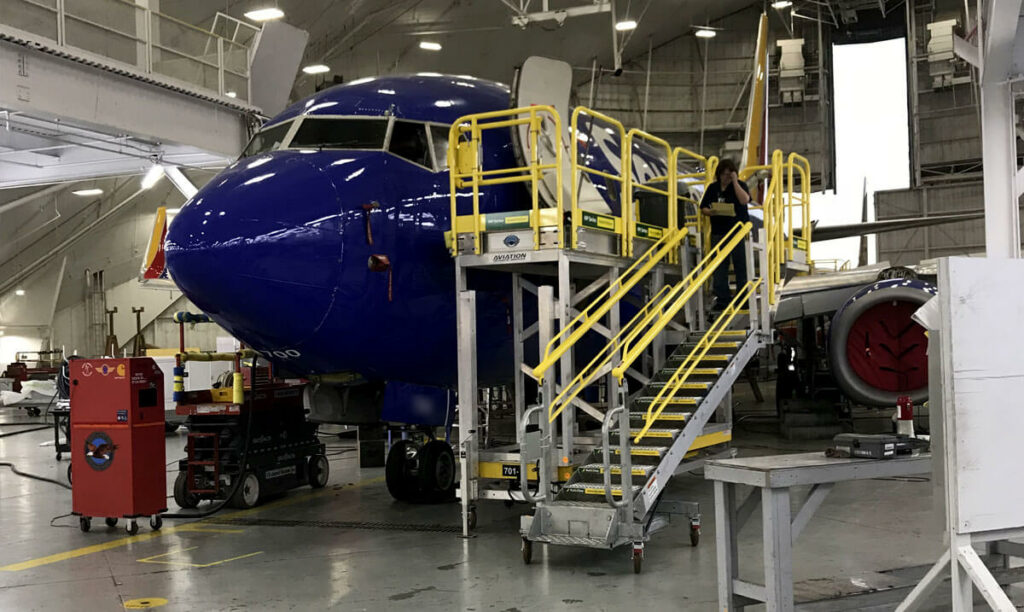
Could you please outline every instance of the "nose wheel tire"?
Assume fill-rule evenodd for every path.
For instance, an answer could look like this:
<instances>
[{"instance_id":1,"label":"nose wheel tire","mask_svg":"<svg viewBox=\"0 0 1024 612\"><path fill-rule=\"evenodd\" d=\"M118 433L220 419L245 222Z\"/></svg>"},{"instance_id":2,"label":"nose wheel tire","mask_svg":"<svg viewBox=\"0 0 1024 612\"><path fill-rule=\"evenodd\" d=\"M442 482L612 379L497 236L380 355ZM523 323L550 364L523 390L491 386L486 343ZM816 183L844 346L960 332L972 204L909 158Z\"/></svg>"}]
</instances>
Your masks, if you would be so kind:
<instances>
[{"instance_id":1,"label":"nose wheel tire","mask_svg":"<svg viewBox=\"0 0 1024 612\"><path fill-rule=\"evenodd\" d=\"M385 470L386 485L389 492L394 499L401 501L411 501L417 492L415 475L413 471L415 467L416 445L408 440L398 440L391 447L387 456Z\"/></svg>"},{"instance_id":2,"label":"nose wheel tire","mask_svg":"<svg viewBox=\"0 0 1024 612\"><path fill-rule=\"evenodd\" d=\"M419 450L419 467L417 477L419 488L427 502L438 502L453 499L456 479L456 465L453 452L450 445L440 440L434 440L427 443Z\"/></svg>"},{"instance_id":3,"label":"nose wheel tire","mask_svg":"<svg viewBox=\"0 0 1024 612\"><path fill-rule=\"evenodd\" d=\"M258 504L260 495L260 481L256 474L252 472L246 472L241 476L241 480L232 498L232 505L237 508L244 509L252 508Z\"/></svg>"},{"instance_id":4,"label":"nose wheel tire","mask_svg":"<svg viewBox=\"0 0 1024 612\"><path fill-rule=\"evenodd\" d=\"M330 465L326 455L318 454L310 457L307 464L307 474L309 485L313 488L323 488L328 482L330 470Z\"/></svg>"}]
</instances>

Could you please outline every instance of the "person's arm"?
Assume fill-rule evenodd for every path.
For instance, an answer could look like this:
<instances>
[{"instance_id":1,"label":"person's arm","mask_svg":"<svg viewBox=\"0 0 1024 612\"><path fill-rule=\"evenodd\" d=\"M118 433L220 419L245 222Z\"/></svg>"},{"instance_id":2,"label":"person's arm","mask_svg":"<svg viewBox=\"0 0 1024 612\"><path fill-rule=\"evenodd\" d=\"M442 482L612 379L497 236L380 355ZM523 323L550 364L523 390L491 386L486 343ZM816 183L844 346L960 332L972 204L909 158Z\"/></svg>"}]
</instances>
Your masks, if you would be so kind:
<instances>
[{"instance_id":1,"label":"person's arm","mask_svg":"<svg viewBox=\"0 0 1024 612\"><path fill-rule=\"evenodd\" d=\"M714 216L714 212L712 211L711 202L712 199L710 195L711 189L710 185L705 190L699 206L700 213L705 216Z\"/></svg>"},{"instance_id":2,"label":"person's arm","mask_svg":"<svg viewBox=\"0 0 1024 612\"><path fill-rule=\"evenodd\" d=\"M748 205L751 201L751 197L745 183L739 180L737 175L734 174L732 183L734 192L740 204L744 206Z\"/></svg>"}]
</instances>

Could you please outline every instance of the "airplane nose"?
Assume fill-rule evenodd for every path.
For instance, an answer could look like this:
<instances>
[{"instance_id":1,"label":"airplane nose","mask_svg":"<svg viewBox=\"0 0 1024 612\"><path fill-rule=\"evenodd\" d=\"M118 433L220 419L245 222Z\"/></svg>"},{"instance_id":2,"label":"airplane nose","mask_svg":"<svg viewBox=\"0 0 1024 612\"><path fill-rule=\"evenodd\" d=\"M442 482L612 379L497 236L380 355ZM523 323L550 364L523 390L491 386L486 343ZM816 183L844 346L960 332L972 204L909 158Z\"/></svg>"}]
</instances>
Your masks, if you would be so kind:
<instances>
[{"instance_id":1,"label":"airplane nose","mask_svg":"<svg viewBox=\"0 0 1024 612\"><path fill-rule=\"evenodd\" d=\"M339 274L342 251L342 210L334 183L323 170L299 151L282 151L254 158L243 159L214 178L187 203L169 225L165 249L171 278L194 304L234 335L260 348L286 348L297 345L314 334L330 309Z\"/></svg>"}]
</instances>

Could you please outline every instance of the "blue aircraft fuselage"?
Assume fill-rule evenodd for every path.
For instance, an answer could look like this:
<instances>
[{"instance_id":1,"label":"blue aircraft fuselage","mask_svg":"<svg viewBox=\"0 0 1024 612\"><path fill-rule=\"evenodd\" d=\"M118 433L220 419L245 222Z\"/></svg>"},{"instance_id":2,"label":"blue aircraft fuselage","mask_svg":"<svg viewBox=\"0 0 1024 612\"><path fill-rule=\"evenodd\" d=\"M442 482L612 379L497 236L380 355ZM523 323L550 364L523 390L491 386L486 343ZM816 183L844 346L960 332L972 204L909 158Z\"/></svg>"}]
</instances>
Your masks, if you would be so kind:
<instances>
[{"instance_id":1,"label":"blue aircraft fuselage","mask_svg":"<svg viewBox=\"0 0 1024 612\"><path fill-rule=\"evenodd\" d=\"M444 156L448 126L460 116L509 107L509 89L496 83L465 77L419 75L373 78L327 89L295 104L267 122L239 160L211 180L182 209L170 225L165 246L170 274L185 295L227 331L279 364L298 374L357 372L369 380L395 380L438 386L454 385L456 377L455 284L453 263L443 235L450 227L450 191ZM478 294L480 377L496 380L512 376L507 277L502 281L483 279L484 290ZM522 185L499 185L483 189L481 211L494 212L529 208ZM510 133L489 134L484 156L485 167L515 166ZM433 147L421 157L423 146Z\"/></svg>"}]
</instances>

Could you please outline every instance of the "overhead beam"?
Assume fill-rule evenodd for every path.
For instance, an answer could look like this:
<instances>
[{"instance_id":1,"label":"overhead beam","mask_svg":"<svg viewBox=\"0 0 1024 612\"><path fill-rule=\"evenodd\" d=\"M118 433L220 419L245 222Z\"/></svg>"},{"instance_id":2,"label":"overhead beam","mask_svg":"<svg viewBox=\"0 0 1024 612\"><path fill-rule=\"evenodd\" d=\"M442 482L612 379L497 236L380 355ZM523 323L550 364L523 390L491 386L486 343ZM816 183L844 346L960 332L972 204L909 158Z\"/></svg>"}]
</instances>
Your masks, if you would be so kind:
<instances>
[{"instance_id":1,"label":"overhead beam","mask_svg":"<svg viewBox=\"0 0 1024 612\"><path fill-rule=\"evenodd\" d=\"M0 215L8 211L23 205L28 204L41 198L62 190L67 186L64 184L56 184L25 195L6 203L0 204Z\"/></svg>"}]
</instances>

